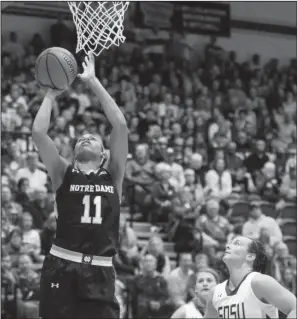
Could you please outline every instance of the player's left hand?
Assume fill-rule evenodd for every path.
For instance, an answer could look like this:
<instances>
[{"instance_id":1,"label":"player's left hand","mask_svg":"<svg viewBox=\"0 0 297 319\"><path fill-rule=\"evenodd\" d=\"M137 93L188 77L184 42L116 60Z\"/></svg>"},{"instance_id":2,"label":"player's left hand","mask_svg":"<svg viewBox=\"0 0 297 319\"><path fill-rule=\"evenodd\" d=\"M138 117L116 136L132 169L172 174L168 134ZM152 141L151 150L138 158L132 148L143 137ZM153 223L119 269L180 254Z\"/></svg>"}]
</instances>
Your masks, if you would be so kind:
<instances>
[{"instance_id":1,"label":"player's left hand","mask_svg":"<svg viewBox=\"0 0 297 319\"><path fill-rule=\"evenodd\" d=\"M94 79L95 77L95 60L94 56L92 52L89 52L87 56L85 58L85 62L82 63L83 69L83 73L77 75L78 77L79 78L84 81L88 81Z\"/></svg>"}]
</instances>

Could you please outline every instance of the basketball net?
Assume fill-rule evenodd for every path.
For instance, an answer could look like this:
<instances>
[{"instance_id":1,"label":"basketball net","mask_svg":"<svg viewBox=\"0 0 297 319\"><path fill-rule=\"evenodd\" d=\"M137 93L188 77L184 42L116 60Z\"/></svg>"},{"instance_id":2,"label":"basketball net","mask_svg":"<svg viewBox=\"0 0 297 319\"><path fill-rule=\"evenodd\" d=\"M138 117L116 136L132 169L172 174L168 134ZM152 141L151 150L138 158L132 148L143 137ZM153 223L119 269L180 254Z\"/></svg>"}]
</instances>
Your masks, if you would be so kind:
<instances>
[{"instance_id":1,"label":"basketball net","mask_svg":"<svg viewBox=\"0 0 297 319\"><path fill-rule=\"evenodd\" d=\"M69 7L73 16L73 20L75 24L77 33L77 42L76 53L82 50L87 54L91 51L97 56L105 49L109 49L113 45L118 46L126 40L123 34L124 29L123 25L125 12L129 6L129 2L119 2L109 1L101 2L97 1L89 2L76 2L68 2Z\"/></svg>"}]
</instances>

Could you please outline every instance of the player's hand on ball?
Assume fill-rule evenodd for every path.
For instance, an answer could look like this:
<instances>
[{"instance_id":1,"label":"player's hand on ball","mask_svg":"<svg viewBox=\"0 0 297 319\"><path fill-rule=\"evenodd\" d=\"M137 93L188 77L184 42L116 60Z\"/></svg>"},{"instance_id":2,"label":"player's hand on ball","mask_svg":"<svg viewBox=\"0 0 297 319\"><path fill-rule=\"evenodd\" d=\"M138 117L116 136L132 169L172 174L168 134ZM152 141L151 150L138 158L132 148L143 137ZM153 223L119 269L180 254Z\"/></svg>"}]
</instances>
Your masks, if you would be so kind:
<instances>
[{"instance_id":1,"label":"player's hand on ball","mask_svg":"<svg viewBox=\"0 0 297 319\"><path fill-rule=\"evenodd\" d=\"M85 58L85 62L82 63L83 69L83 73L78 75L79 78L84 81L88 81L94 78L95 78L95 60L94 56L92 52L89 52L87 56Z\"/></svg>"}]
</instances>

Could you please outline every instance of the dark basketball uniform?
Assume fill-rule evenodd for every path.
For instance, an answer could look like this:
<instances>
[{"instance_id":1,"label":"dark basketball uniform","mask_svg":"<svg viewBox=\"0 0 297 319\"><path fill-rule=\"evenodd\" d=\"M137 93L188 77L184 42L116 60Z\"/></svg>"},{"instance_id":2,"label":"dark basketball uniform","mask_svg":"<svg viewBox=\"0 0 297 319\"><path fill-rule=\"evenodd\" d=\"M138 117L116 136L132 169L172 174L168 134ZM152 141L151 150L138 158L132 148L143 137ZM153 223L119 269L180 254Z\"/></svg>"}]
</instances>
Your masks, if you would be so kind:
<instances>
[{"instance_id":1,"label":"dark basketball uniform","mask_svg":"<svg viewBox=\"0 0 297 319\"><path fill-rule=\"evenodd\" d=\"M45 318L119 318L119 305L115 297L115 272L113 267L104 267L91 264L93 257L98 256L108 259L115 255L119 242L119 220L120 206L119 197L110 175L105 169L100 169L97 173L85 174L70 165L67 169L63 182L56 194L56 201L58 214L56 235L53 246L70 251L83 254L82 260L78 262L71 261L55 256L50 253L46 256L43 266L41 280L40 317Z\"/></svg>"}]
</instances>

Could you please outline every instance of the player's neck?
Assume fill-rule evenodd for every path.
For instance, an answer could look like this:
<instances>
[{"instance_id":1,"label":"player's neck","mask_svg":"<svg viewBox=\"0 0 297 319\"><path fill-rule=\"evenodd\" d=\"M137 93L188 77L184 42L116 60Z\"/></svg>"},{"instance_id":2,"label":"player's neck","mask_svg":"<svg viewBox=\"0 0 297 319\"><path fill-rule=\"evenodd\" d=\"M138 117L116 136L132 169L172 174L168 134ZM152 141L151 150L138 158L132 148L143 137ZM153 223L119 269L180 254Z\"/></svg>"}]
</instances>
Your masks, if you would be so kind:
<instances>
[{"instance_id":1,"label":"player's neck","mask_svg":"<svg viewBox=\"0 0 297 319\"><path fill-rule=\"evenodd\" d=\"M204 308L206 304L207 300L204 298L197 296L196 296L193 300L194 303L197 308L203 307Z\"/></svg>"},{"instance_id":2,"label":"player's neck","mask_svg":"<svg viewBox=\"0 0 297 319\"><path fill-rule=\"evenodd\" d=\"M81 171L86 173L90 171L98 171L100 167L98 167L98 163L97 161L81 162L76 161L75 166L77 168Z\"/></svg>"},{"instance_id":3,"label":"player's neck","mask_svg":"<svg viewBox=\"0 0 297 319\"><path fill-rule=\"evenodd\" d=\"M245 267L243 268L237 268L229 269L229 275L230 273L229 282L229 288L232 290L236 288L240 283L246 275L252 271L250 268Z\"/></svg>"}]
</instances>

